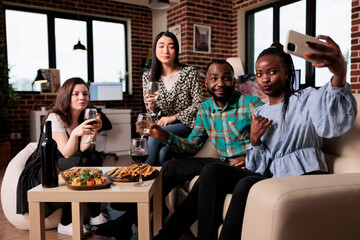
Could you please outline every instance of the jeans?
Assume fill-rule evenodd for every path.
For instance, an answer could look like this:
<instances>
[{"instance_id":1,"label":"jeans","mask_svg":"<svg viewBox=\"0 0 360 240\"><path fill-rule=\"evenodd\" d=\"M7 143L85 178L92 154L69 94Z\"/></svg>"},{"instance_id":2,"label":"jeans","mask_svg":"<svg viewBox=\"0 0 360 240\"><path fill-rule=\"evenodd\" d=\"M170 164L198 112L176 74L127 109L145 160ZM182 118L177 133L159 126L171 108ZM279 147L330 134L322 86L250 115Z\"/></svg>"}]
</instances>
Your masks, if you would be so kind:
<instances>
[{"instance_id":1,"label":"jeans","mask_svg":"<svg viewBox=\"0 0 360 240\"><path fill-rule=\"evenodd\" d=\"M149 151L149 155L145 163L153 166L157 165L161 166L164 162L171 158L171 150L166 146L158 139L157 138L149 137L148 140ZM182 123L174 123L176 124L172 124L165 126L162 127L163 129L176 135L184 138L186 137L191 133L192 129Z\"/></svg>"},{"instance_id":2,"label":"jeans","mask_svg":"<svg viewBox=\"0 0 360 240\"><path fill-rule=\"evenodd\" d=\"M190 227L199 218L198 240L212 240L217 239L218 226L221 224L224 200L227 193L239 194L243 201L233 205L245 209L247 194L243 195L244 191L248 191L254 183L267 178L261 175L239 167L230 166L221 162L214 162L203 167L200 177L190 192L166 223L163 228L159 233L158 239L178 239L184 231ZM233 222L233 218L227 220L237 225L237 232L241 233L241 222L237 221ZM229 237L224 239L240 239L231 235L233 228L230 228ZM242 221L242 214L236 211L235 216ZM240 182L244 183L245 189L242 183L238 190L236 187Z\"/></svg>"},{"instance_id":3,"label":"jeans","mask_svg":"<svg viewBox=\"0 0 360 240\"><path fill-rule=\"evenodd\" d=\"M201 173L202 169L206 166L215 163L222 165L228 164L223 162L219 159L213 158L189 158L187 159L178 159L165 162L162 168L163 186L163 197L165 198L173 188L180 184L190 180ZM160 231L156 239L178 239L182 233L186 231L198 217L198 205L197 207L198 198L198 180L194 186L192 191L191 191L169 219L169 220L165 222L164 227Z\"/></svg>"}]
</instances>

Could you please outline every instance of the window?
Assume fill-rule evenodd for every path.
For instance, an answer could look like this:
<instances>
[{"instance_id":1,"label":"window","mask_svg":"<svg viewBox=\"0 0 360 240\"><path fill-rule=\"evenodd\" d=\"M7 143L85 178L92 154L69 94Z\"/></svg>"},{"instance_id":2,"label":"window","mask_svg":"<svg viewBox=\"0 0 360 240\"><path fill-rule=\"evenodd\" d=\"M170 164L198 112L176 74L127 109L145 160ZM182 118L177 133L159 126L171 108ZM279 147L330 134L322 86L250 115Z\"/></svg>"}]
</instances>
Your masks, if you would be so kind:
<instances>
[{"instance_id":1,"label":"window","mask_svg":"<svg viewBox=\"0 0 360 240\"><path fill-rule=\"evenodd\" d=\"M333 38L339 45L346 60L351 61L349 56L351 44L350 36L351 30L351 4L343 1L331 0L286 0L282 1L278 1L263 7L246 12L247 39L246 46L247 73L254 73L254 65L260 49L268 47L274 41L284 42L288 30L292 29L296 31L310 35L326 34ZM292 56L294 62L295 68L301 70L301 78L300 82L303 87L310 86L319 87L329 81L331 74L327 69L323 69L315 68L301 58ZM259 43L256 39L259 32L265 32L271 29L273 33L265 33L270 36L262 36L263 41L268 41L265 47L263 42ZM348 75L347 79L350 83L350 63L348 63ZM271 16L262 14L262 12L272 12ZM258 25L256 22L263 23ZM268 24L272 24L271 28Z\"/></svg>"},{"instance_id":2,"label":"window","mask_svg":"<svg viewBox=\"0 0 360 240\"><path fill-rule=\"evenodd\" d=\"M118 20L109 19L37 10L11 6L5 6L6 36L8 61L10 68L10 80L14 85L17 91L32 91L32 83L36 75L38 69L56 68L60 70L60 80L61 84L67 79L71 77L80 77L89 82L96 82L98 83L123 81L123 92L127 90L127 82L126 80L128 65L127 61L126 22ZM88 49L84 52L72 51L72 48L79 40ZM37 82L34 86L34 91L40 91L40 87Z\"/></svg>"},{"instance_id":3,"label":"window","mask_svg":"<svg viewBox=\"0 0 360 240\"><path fill-rule=\"evenodd\" d=\"M316 33L329 35L339 46L342 52L347 63L347 81L350 82L350 62L351 40L351 3L344 4L344 1L332 0L316 0ZM323 85L328 82L332 74L326 69L316 69L315 78L315 86L318 87Z\"/></svg>"},{"instance_id":4,"label":"window","mask_svg":"<svg viewBox=\"0 0 360 240\"><path fill-rule=\"evenodd\" d=\"M126 57L124 53L126 52L125 43L125 29L124 25L113 23L104 22L98 21L93 21L94 45L94 82L98 83L109 82L119 82L120 78L126 78ZM123 85L123 89L126 89L126 81ZM109 46L111 46L111 51L109 51Z\"/></svg>"},{"instance_id":5,"label":"window","mask_svg":"<svg viewBox=\"0 0 360 240\"><path fill-rule=\"evenodd\" d=\"M48 52L47 29L47 19L45 14L30 13L18 11L8 10L5 15L6 19L6 27L8 63L10 70L10 82L14 84L14 89L22 91L32 91L32 83L36 76L37 69L42 68L48 68ZM40 91L40 87L38 84L34 86L34 90ZM21 19L21 24L19 24L19 19Z\"/></svg>"},{"instance_id":6,"label":"window","mask_svg":"<svg viewBox=\"0 0 360 240\"><path fill-rule=\"evenodd\" d=\"M306 8L305 1L301 1L291 4L280 7L279 11L280 17L280 29L279 34L280 34L279 38L280 43L284 43L288 30L292 29L298 32L305 33L306 31ZM295 68L300 70L300 84L305 84L305 61L301 58L296 56L292 56Z\"/></svg>"},{"instance_id":7,"label":"window","mask_svg":"<svg viewBox=\"0 0 360 240\"><path fill-rule=\"evenodd\" d=\"M75 76L83 79L86 81L88 78L87 51L78 51L74 52L73 47L77 40L81 40L81 42L84 46L88 46L86 39L86 21L69 20L69 19L56 18L55 21L56 60L56 65L59 70L60 68L60 83L61 85L68 79Z\"/></svg>"}]
</instances>

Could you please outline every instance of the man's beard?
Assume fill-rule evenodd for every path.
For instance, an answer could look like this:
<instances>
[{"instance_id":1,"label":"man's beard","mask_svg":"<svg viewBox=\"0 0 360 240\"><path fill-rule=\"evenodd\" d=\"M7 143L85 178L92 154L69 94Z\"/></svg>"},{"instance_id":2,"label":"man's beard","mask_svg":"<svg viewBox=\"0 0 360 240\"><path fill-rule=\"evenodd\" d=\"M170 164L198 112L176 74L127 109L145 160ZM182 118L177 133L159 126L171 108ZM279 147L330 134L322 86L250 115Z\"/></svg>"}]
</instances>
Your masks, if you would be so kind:
<instances>
[{"instance_id":1,"label":"man's beard","mask_svg":"<svg viewBox=\"0 0 360 240\"><path fill-rule=\"evenodd\" d=\"M215 101L216 102L227 103L229 100L231 96L231 94L233 90L233 89L226 88L226 93L224 97L220 97L216 96L216 95L213 91L208 88L210 87L207 87L207 89L208 93L212 96Z\"/></svg>"}]
</instances>

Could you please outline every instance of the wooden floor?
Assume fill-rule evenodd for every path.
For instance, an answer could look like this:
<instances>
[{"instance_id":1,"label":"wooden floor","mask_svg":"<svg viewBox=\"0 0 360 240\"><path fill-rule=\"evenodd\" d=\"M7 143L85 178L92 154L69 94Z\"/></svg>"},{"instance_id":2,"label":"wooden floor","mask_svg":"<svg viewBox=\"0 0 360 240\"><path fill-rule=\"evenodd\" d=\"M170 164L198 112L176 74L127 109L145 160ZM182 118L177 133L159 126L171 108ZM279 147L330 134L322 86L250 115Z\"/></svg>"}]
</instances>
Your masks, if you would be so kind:
<instances>
[{"instance_id":1,"label":"wooden floor","mask_svg":"<svg viewBox=\"0 0 360 240\"><path fill-rule=\"evenodd\" d=\"M29 239L29 232L24 230L20 230L16 228L10 223L9 223L4 215L1 205L0 206L0 240L25 240ZM119 156L119 160L115 160L111 157L106 158L103 163L104 166L115 166L122 165L127 166L133 164L132 160L131 160L130 156ZM55 240L65 240L72 239L72 237L67 235L59 234L56 229L46 230L46 239ZM179 240L193 240L195 239L191 232L186 232ZM86 239L93 240L105 240L110 238L94 235L92 236L86 237ZM2 183L2 181L6 167L0 167L0 186ZM134 233L132 240L138 240L135 226L134 229L133 227ZM116 216L117 213L110 212L110 216ZM109 239L114 239L113 237Z\"/></svg>"}]
</instances>

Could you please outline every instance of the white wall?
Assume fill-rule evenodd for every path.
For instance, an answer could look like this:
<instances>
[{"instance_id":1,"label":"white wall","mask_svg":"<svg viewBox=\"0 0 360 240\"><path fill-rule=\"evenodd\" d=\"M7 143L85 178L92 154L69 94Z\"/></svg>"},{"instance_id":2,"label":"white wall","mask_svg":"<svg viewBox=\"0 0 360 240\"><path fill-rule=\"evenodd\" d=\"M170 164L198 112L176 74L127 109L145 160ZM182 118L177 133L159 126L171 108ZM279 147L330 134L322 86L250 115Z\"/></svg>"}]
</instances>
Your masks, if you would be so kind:
<instances>
[{"instance_id":1,"label":"white wall","mask_svg":"<svg viewBox=\"0 0 360 240\"><path fill-rule=\"evenodd\" d=\"M152 13L152 18L153 40L160 32L168 30L167 29L167 17L166 10L154 10L153 8Z\"/></svg>"}]
</instances>

